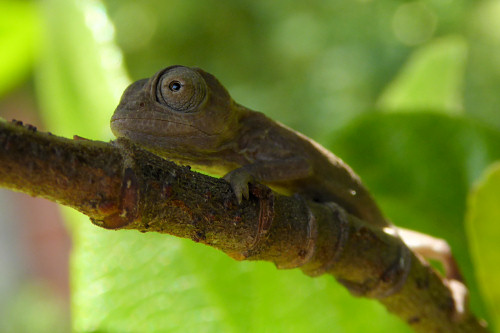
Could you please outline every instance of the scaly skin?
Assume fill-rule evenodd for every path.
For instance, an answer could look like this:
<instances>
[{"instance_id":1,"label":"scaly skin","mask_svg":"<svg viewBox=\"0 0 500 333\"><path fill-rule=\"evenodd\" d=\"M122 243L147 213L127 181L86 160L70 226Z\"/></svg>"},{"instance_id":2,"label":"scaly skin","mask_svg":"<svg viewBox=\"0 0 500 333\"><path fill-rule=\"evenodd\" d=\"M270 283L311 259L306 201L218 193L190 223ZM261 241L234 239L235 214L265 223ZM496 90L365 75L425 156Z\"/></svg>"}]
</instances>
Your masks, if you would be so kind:
<instances>
[{"instance_id":1,"label":"scaly skin","mask_svg":"<svg viewBox=\"0 0 500 333\"><path fill-rule=\"evenodd\" d=\"M254 180L268 185L277 191L287 194L296 193L305 198L323 202L335 202L357 217L378 227L389 226L375 202L352 169L339 158L314 141L258 112L250 110L234 102L227 91L214 76L198 68L171 66L160 71L150 78L137 81L127 88L111 120L112 131L118 137L123 137L164 158L221 176L229 181L239 201L243 196L248 197L248 182Z\"/></svg>"}]
</instances>

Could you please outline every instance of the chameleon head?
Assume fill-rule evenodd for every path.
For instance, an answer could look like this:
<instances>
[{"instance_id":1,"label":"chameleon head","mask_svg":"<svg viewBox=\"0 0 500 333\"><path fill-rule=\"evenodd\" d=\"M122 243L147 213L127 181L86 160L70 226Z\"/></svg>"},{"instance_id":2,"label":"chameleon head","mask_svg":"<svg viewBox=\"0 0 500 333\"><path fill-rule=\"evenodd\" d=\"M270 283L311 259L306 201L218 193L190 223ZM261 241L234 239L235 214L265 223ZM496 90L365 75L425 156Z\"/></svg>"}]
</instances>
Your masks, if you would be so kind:
<instances>
[{"instance_id":1,"label":"chameleon head","mask_svg":"<svg viewBox=\"0 0 500 333\"><path fill-rule=\"evenodd\" d=\"M124 92L120 102L111 119L111 128L116 137L124 137L143 147L161 155L172 155L178 154L184 156L191 153L205 153L218 150L223 144L234 136L238 126L239 115L238 108L225 89L214 76L200 69L181 66L170 66L160 71L150 78L137 81L131 84Z\"/></svg>"}]
</instances>

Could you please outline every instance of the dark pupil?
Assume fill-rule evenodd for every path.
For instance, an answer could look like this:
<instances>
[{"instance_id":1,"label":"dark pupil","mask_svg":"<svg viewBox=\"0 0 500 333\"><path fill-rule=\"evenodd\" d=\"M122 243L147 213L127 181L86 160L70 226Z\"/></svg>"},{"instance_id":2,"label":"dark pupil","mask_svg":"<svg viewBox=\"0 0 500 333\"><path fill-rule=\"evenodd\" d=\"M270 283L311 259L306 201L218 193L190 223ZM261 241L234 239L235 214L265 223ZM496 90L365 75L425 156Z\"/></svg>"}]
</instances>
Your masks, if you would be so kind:
<instances>
[{"instance_id":1,"label":"dark pupil","mask_svg":"<svg viewBox=\"0 0 500 333\"><path fill-rule=\"evenodd\" d=\"M180 90L182 86L180 82L176 81L172 81L171 83L170 81L169 88L170 90L176 92Z\"/></svg>"}]
</instances>

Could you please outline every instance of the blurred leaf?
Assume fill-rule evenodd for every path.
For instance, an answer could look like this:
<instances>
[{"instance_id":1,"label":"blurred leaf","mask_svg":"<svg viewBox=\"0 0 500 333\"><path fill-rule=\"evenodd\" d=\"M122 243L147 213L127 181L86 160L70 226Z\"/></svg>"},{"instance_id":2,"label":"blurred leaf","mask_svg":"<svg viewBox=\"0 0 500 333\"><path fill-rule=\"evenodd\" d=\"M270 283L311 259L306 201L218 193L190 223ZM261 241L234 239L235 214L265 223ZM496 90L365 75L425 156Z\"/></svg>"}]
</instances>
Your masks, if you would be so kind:
<instances>
[{"instance_id":1,"label":"blurred leaf","mask_svg":"<svg viewBox=\"0 0 500 333\"><path fill-rule=\"evenodd\" d=\"M390 23L395 8L401 0L375 1L307 1L289 7L287 1L232 1L208 0L201 2L197 0L151 0L139 2L134 0L105 0L116 27L118 44L123 47L125 59L132 78L146 78L167 65L180 64L200 67L215 75L228 89L236 101L250 108L261 111L302 132L314 134L316 138L328 135L333 128L339 128L372 106L381 89L392 76L408 53L408 48L394 38ZM449 11L442 11L446 17Z\"/></svg>"},{"instance_id":2,"label":"blurred leaf","mask_svg":"<svg viewBox=\"0 0 500 333\"><path fill-rule=\"evenodd\" d=\"M331 278L327 277L313 279L305 276L298 271L278 271L273 266L263 263L236 262L225 255L205 246L159 234L143 234L133 231L105 231L90 224L88 218L72 214L74 248L72 257L73 329L77 332L99 331L112 332L155 332L172 330L213 332L268 331L331 331L333 326L337 331L352 332L366 331L379 332L393 331L404 332L410 331L403 322L389 314L375 301L354 298ZM101 58L103 45L99 43L101 35L91 33L92 18L96 15L103 28L107 23L104 13L86 6L97 2L84 1L52 0L43 2L47 30L39 76L37 81L39 96L43 99L49 126L59 133L72 134L77 130L84 135L99 137L103 127L107 125L116 102L109 85L109 78Z\"/></svg>"},{"instance_id":3,"label":"blurred leaf","mask_svg":"<svg viewBox=\"0 0 500 333\"><path fill-rule=\"evenodd\" d=\"M487 123L500 128L500 114L499 110L500 100L500 54L500 1L478 1L468 10L468 14L465 18L464 26L467 30L467 42L470 47L469 58L466 75L465 96L465 109L468 114Z\"/></svg>"},{"instance_id":4,"label":"blurred leaf","mask_svg":"<svg viewBox=\"0 0 500 333\"><path fill-rule=\"evenodd\" d=\"M416 50L393 81L386 89L379 100L379 107L386 111L401 111L430 110L452 114L461 113L463 109L462 102L462 92L467 46L463 38L456 36L439 39Z\"/></svg>"},{"instance_id":5,"label":"blurred leaf","mask_svg":"<svg viewBox=\"0 0 500 333\"><path fill-rule=\"evenodd\" d=\"M0 51L0 86L0 96L4 94L22 81L27 75L33 66L34 56L37 49L39 37L39 24L35 2L17 1L0 1Z\"/></svg>"},{"instance_id":6,"label":"blurred leaf","mask_svg":"<svg viewBox=\"0 0 500 333\"><path fill-rule=\"evenodd\" d=\"M107 236L105 242L102 232L83 244L76 255L78 262L75 279L78 283L75 295L75 328L77 332L85 332L96 328L110 332L150 332L173 331L236 332L329 332L333 330L344 332L385 332L389 331L411 332L403 322L389 314L376 301L354 298L330 277L309 278L297 270L281 271L267 263L236 262L225 255L205 246L159 234L141 235L133 231L104 232Z\"/></svg>"},{"instance_id":7,"label":"blurred leaf","mask_svg":"<svg viewBox=\"0 0 500 333\"><path fill-rule=\"evenodd\" d=\"M500 158L500 133L482 125L474 123L469 120L431 113L410 113L408 114L379 114L363 117L338 134L330 142L329 148L353 167L374 194L387 215L395 224L424 232L448 240L460 264L471 290L472 309L479 315L485 317L486 313L482 304L468 251L464 226L465 202L468 191L472 184L492 161Z\"/></svg>"},{"instance_id":8,"label":"blurred leaf","mask_svg":"<svg viewBox=\"0 0 500 333\"><path fill-rule=\"evenodd\" d=\"M73 221L80 223L74 231L74 250L72 259L73 327L76 332L100 331L111 332L206 331L278 331L409 332L405 324L389 314L376 302L352 297L329 277L310 279L297 271L279 271L265 263L235 262L220 252L192 242L158 234L145 235L132 231L104 231L91 225L88 219L80 215ZM127 46L126 33L122 35L123 45L129 49L137 65L132 69L142 77L172 63L198 64L217 74L224 71L230 79L240 75L247 83L250 74L255 87L240 89L253 99L259 99L246 91L256 91L266 109L292 114L291 110L302 111L303 119L327 128L343 123L324 121L345 111L361 110L371 102L381 80L394 70L393 62L403 56L401 49L381 59L377 43L348 43L331 45L350 23L355 16L363 28L361 36L371 41L376 23L390 21L390 9L382 16L373 15L374 10L383 10L379 2L355 3L350 17L336 6L325 8L318 6L325 22L334 22L323 46L317 45L317 55L299 50L290 59L267 40L268 32L281 26L275 34L288 37L293 44L295 27L285 22L291 17L271 8L282 8L282 3L262 2L232 3L239 7L234 10L229 4L169 1L150 1L142 12L132 5L117 12L117 21L136 33ZM349 139L337 141L351 157L358 167L395 221L403 221L451 238L469 277L472 273L463 241L463 202L468 185L499 150L494 142L500 142L497 134L463 120L431 117L422 119L388 120L384 116L352 127ZM94 138L109 137L108 122L124 84L121 74L120 55L113 46L113 30L99 2L88 0L48 0L41 3L45 19L44 49L37 79L38 92L51 128L59 134L78 134ZM331 101L321 101L313 92L334 91L339 98L353 92L338 107ZM325 69L325 63L337 79L328 81L321 74ZM313 70L316 78L311 80L311 65L317 59L324 59ZM474 293L474 306L481 314L479 297ZM380 31L381 38L392 32L384 26ZM298 21L316 25L308 19L311 12ZM378 80L361 63L377 72ZM359 148L352 147L360 138L364 140ZM268 80L271 69L276 73L274 80ZM341 13L338 20L331 20L336 12ZM452 101L451 87L445 91ZM357 68L354 76L347 68ZM122 1L113 1L118 8ZM374 19L369 25L364 19ZM294 82L286 87L282 82ZM393 50L396 45L384 46Z\"/></svg>"},{"instance_id":9,"label":"blurred leaf","mask_svg":"<svg viewBox=\"0 0 500 333\"><path fill-rule=\"evenodd\" d=\"M83 1L47 0L41 3L41 7L44 20L43 47L41 51L41 60L36 74L37 94L43 110L43 115L50 129L61 135L70 137L75 134L92 138L112 138L109 128L109 119L127 82L123 71L120 51L113 44L113 28L107 19L104 8L98 1L87 0Z\"/></svg>"},{"instance_id":10,"label":"blurred leaf","mask_svg":"<svg viewBox=\"0 0 500 333\"><path fill-rule=\"evenodd\" d=\"M476 275L480 284L485 300L490 310L495 321L496 327L500 327L500 285L498 282L500 279L500 267L499 263L500 243L500 204L500 164L496 163L487 170L481 180L469 195L467 219L467 230L473 259L477 269Z\"/></svg>"}]
</instances>

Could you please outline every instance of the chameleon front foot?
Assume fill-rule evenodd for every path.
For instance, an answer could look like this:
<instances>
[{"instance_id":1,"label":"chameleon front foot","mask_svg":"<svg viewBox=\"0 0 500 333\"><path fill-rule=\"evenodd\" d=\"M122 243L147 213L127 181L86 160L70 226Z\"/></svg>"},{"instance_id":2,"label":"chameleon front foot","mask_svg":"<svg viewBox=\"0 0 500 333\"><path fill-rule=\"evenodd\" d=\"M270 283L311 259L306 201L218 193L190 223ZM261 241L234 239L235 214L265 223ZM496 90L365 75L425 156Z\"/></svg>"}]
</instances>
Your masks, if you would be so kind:
<instances>
[{"instance_id":1,"label":"chameleon front foot","mask_svg":"<svg viewBox=\"0 0 500 333\"><path fill-rule=\"evenodd\" d=\"M243 197L248 200L249 196L249 188L248 184L255 181L255 177L243 168L238 168L226 174L223 178L228 182L229 182L236 197L238 203L241 203Z\"/></svg>"}]
</instances>

